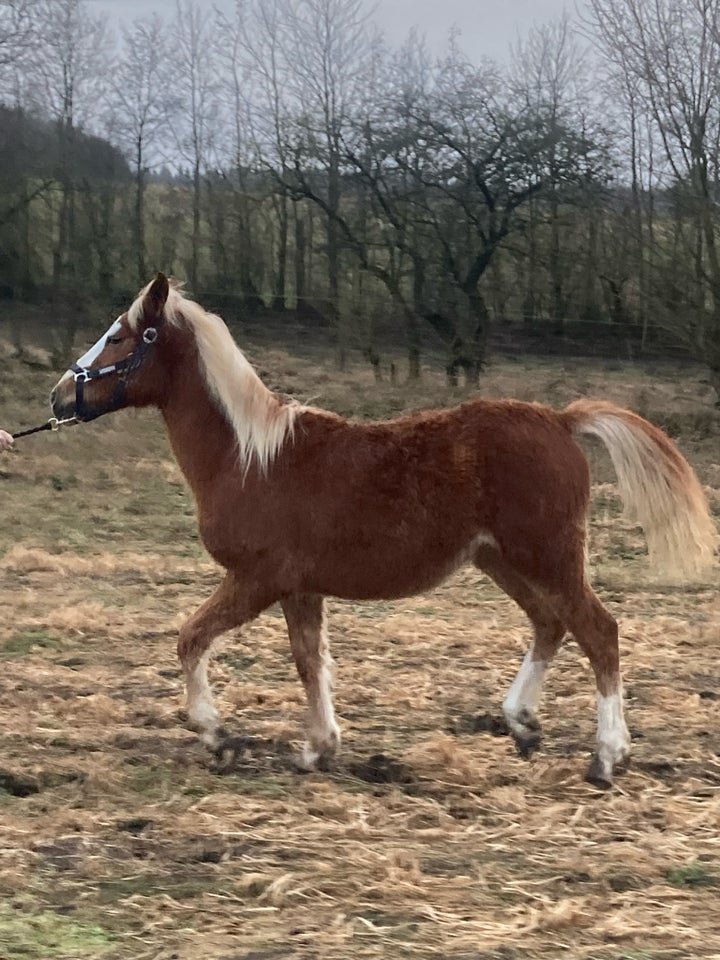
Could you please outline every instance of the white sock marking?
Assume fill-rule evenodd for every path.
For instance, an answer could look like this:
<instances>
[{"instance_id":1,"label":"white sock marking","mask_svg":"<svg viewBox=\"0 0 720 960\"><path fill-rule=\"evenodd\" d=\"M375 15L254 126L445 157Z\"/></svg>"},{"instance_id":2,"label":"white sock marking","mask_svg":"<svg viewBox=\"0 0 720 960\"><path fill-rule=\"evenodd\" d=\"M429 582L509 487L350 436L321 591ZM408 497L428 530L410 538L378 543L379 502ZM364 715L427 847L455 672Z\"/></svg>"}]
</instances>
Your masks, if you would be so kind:
<instances>
[{"instance_id":1,"label":"white sock marking","mask_svg":"<svg viewBox=\"0 0 720 960\"><path fill-rule=\"evenodd\" d=\"M547 661L533 659L534 649L534 644L527 653L516 677L503 703L503 710L507 721L512 730L517 733L526 732L525 724L519 719L523 713L534 718L539 704L544 678L548 665Z\"/></svg>"},{"instance_id":2,"label":"white sock marking","mask_svg":"<svg viewBox=\"0 0 720 960\"><path fill-rule=\"evenodd\" d=\"M186 686L187 690L187 702L189 718L195 724L200 727L204 738L213 737L218 724L218 713L212 702L212 694L207 677L207 667L209 654L205 654L197 663L194 669L188 673Z\"/></svg>"},{"instance_id":3,"label":"white sock marking","mask_svg":"<svg viewBox=\"0 0 720 960\"><path fill-rule=\"evenodd\" d=\"M624 719L622 694L621 690L606 697L598 693L597 698L598 722L597 734L598 756L606 769L611 775L613 766L626 758L630 751L630 736Z\"/></svg>"},{"instance_id":4,"label":"white sock marking","mask_svg":"<svg viewBox=\"0 0 720 960\"><path fill-rule=\"evenodd\" d=\"M336 751L340 742L340 731L336 722L332 696L334 666L334 662L327 651L327 638L321 643L320 662L315 681L310 683L307 690L308 704L308 716L307 739L299 759L301 766L307 769L314 769L319 758L332 756Z\"/></svg>"},{"instance_id":5,"label":"white sock marking","mask_svg":"<svg viewBox=\"0 0 720 960\"><path fill-rule=\"evenodd\" d=\"M330 656L326 654L321 663L317 678L317 693L315 697L311 697L309 703L309 739L311 744L321 746L334 743L338 737L338 728L336 723L332 695L333 662Z\"/></svg>"}]
</instances>

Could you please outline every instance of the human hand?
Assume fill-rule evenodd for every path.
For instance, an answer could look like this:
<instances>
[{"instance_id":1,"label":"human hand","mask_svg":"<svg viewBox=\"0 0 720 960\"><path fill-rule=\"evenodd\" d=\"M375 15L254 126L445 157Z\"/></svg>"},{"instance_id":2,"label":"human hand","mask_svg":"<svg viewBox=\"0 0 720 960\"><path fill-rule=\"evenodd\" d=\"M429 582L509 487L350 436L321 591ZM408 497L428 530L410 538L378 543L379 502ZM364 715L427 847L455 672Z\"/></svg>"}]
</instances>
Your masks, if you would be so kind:
<instances>
[{"instance_id":1,"label":"human hand","mask_svg":"<svg viewBox=\"0 0 720 960\"><path fill-rule=\"evenodd\" d=\"M0 430L0 451L4 451L8 449L13 445L14 441L12 435L3 430Z\"/></svg>"}]
</instances>

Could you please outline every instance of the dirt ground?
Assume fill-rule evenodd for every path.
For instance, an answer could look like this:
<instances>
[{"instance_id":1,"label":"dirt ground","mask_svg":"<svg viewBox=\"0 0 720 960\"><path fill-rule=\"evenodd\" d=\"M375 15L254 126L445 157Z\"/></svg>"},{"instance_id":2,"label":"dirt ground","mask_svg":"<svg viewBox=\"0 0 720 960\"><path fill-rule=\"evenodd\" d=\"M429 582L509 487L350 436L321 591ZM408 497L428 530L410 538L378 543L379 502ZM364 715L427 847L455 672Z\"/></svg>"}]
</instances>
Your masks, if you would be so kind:
<instances>
[{"instance_id":1,"label":"dirt ground","mask_svg":"<svg viewBox=\"0 0 720 960\"><path fill-rule=\"evenodd\" d=\"M602 794L582 780L594 739L594 692L589 667L574 644L567 641L550 673L543 706L544 742L530 761L520 759L498 723L500 703L526 649L528 634L521 612L481 575L468 569L431 594L393 603L330 603L330 626L337 671L336 700L345 743L332 772L300 775L291 758L300 738L304 707L279 610L272 610L222 646L211 672L219 706L240 747L236 763L219 767L184 725L182 691L174 650L178 625L209 595L220 576L198 542L191 502L154 414L120 414L58 434L28 438L0 460L0 704L0 957L66 960L280 960L284 958L369 958L661 960L720 957L720 593L718 583L667 585L654 580L645 563L642 536L621 520L610 467L592 451L595 491L591 527L591 568L600 595L619 620L628 717L634 743L633 763L611 791ZM674 431L720 513L720 422L699 369L533 362L496 363L483 381L482 392L563 403L582 394L617 399ZM331 364L258 346L249 353L273 385L341 411L373 415L456 400L429 371L418 388L377 384L361 365L340 376ZM0 362L2 427L17 428L44 420L43 399L56 377L39 354L23 366L7 346Z\"/></svg>"}]
</instances>

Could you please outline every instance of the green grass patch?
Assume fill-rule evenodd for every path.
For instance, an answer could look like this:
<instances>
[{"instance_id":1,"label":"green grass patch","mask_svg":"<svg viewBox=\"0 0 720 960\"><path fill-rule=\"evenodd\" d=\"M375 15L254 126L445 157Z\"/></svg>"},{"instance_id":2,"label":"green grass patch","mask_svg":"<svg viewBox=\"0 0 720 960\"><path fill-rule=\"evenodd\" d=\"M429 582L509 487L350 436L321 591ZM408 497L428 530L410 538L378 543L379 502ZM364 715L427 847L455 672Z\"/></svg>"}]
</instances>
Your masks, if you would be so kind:
<instances>
[{"instance_id":1,"label":"green grass patch","mask_svg":"<svg viewBox=\"0 0 720 960\"><path fill-rule=\"evenodd\" d=\"M231 651L227 651L220 654L216 657L217 661L226 665L236 672L244 672L254 665L258 661L258 657L254 656L248 656Z\"/></svg>"},{"instance_id":2,"label":"green grass patch","mask_svg":"<svg viewBox=\"0 0 720 960\"><path fill-rule=\"evenodd\" d=\"M246 796L257 796L272 799L282 799L287 797L294 787L292 781L288 782L276 776L270 775L263 775L232 774L223 776L220 786L220 790Z\"/></svg>"},{"instance_id":3,"label":"green grass patch","mask_svg":"<svg viewBox=\"0 0 720 960\"><path fill-rule=\"evenodd\" d=\"M59 492L67 489L77 484L77 478L73 475L67 475L53 474L50 478L50 482L53 489Z\"/></svg>"},{"instance_id":4,"label":"green grass patch","mask_svg":"<svg viewBox=\"0 0 720 960\"><path fill-rule=\"evenodd\" d=\"M215 878L179 879L175 877L152 873L99 881L97 888L98 903L109 904L135 896L151 897L168 896L175 900L183 900L194 899L210 889L216 889Z\"/></svg>"},{"instance_id":5,"label":"green grass patch","mask_svg":"<svg viewBox=\"0 0 720 960\"><path fill-rule=\"evenodd\" d=\"M129 777L126 785L129 791L146 796L160 798L169 796L180 791L181 787L174 778L174 773L173 769L160 766L137 766Z\"/></svg>"},{"instance_id":6,"label":"green grass patch","mask_svg":"<svg viewBox=\"0 0 720 960\"><path fill-rule=\"evenodd\" d=\"M605 555L602 559L602 562L619 561L623 564L635 564L643 561L647 561L648 556L647 549L643 547L633 547L620 543L618 544L612 544L604 551Z\"/></svg>"},{"instance_id":7,"label":"green grass patch","mask_svg":"<svg viewBox=\"0 0 720 960\"><path fill-rule=\"evenodd\" d=\"M11 657L20 657L26 655L36 648L45 649L55 649L60 646L60 641L41 629L28 629L14 634L4 642L0 650L0 656Z\"/></svg>"},{"instance_id":8,"label":"green grass patch","mask_svg":"<svg viewBox=\"0 0 720 960\"><path fill-rule=\"evenodd\" d=\"M351 602L344 602L340 601L337 608L338 612L345 613L349 613L354 617L361 619L374 619L386 617L391 614L396 610L396 606L392 602L386 601L369 601L358 604Z\"/></svg>"},{"instance_id":9,"label":"green grass patch","mask_svg":"<svg viewBox=\"0 0 720 960\"><path fill-rule=\"evenodd\" d=\"M213 791L200 785L192 785L185 787L182 791L182 795L185 796L198 798L210 795Z\"/></svg>"},{"instance_id":10,"label":"green grass patch","mask_svg":"<svg viewBox=\"0 0 720 960\"><path fill-rule=\"evenodd\" d=\"M697 860L682 867L669 870L667 874L668 881L672 886L687 888L710 887L718 886L718 878L714 875L708 872L707 865Z\"/></svg>"},{"instance_id":11,"label":"green grass patch","mask_svg":"<svg viewBox=\"0 0 720 960\"><path fill-rule=\"evenodd\" d=\"M114 935L99 924L87 923L46 910L36 911L20 901L15 904L0 904L0 945L1 955L8 960L48 960L55 957L76 959L100 956L110 949L115 941Z\"/></svg>"},{"instance_id":12,"label":"green grass patch","mask_svg":"<svg viewBox=\"0 0 720 960\"><path fill-rule=\"evenodd\" d=\"M292 775L283 776L270 773L259 773L254 770L242 770L237 773L227 773L215 781L214 789L205 790L203 795L208 796L214 793L234 793L244 797L263 797L269 800L283 800L292 792L296 785L293 781ZM187 793L193 797L194 793L188 789Z\"/></svg>"}]
</instances>

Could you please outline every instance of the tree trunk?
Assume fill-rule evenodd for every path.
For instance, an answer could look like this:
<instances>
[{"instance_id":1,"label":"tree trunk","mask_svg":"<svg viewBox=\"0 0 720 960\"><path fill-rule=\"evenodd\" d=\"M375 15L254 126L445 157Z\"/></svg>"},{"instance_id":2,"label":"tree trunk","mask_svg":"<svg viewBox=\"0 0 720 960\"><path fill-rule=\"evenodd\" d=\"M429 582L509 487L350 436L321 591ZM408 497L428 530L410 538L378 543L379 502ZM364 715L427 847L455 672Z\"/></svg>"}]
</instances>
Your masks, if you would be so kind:
<instances>
[{"instance_id":1,"label":"tree trunk","mask_svg":"<svg viewBox=\"0 0 720 960\"><path fill-rule=\"evenodd\" d=\"M720 408L720 335L717 335L711 346L709 353L709 373L708 380L715 392L715 406ZM720 332L720 318L715 317L716 330Z\"/></svg>"},{"instance_id":2,"label":"tree trunk","mask_svg":"<svg viewBox=\"0 0 720 960\"><path fill-rule=\"evenodd\" d=\"M248 233L249 229L247 213L245 207L246 201L243 193L239 188L235 195L236 242L237 240L236 260L238 271L238 276L240 288L244 296L248 296L252 285L249 266L249 256Z\"/></svg>"},{"instance_id":3,"label":"tree trunk","mask_svg":"<svg viewBox=\"0 0 720 960\"><path fill-rule=\"evenodd\" d=\"M302 216L302 212L299 208L298 204L295 205L295 287L296 303L299 305L306 295L306 245L305 224Z\"/></svg>"},{"instance_id":4,"label":"tree trunk","mask_svg":"<svg viewBox=\"0 0 720 960\"><path fill-rule=\"evenodd\" d=\"M339 156L333 147L331 154L328 172L328 203L329 213L326 224L328 279L328 297L330 309L335 322L337 337L337 355L339 368L344 371L347 357L347 333L340 308L339 261L339 234L336 214L339 210L340 187L339 168Z\"/></svg>"},{"instance_id":5,"label":"tree trunk","mask_svg":"<svg viewBox=\"0 0 720 960\"><path fill-rule=\"evenodd\" d=\"M468 294L468 300L475 323L472 340L471 360L467 374L474 384L478 384L480 373L484 367L487 355L489 332L489 315L485 301L482 295L477 289Z\"/></svg>"},{"instance_id":6,"label":"tree trunk","mask_svg":"<svg viewBox=\"0 0 720 960\"><path fill-rule=\"evenodd\" d=\"M227 288L230 273L227 260L226 241L226 211L224 190L221 186L218 190L213 192L213 196L208 198L208 213L212 218L212 261L214 281L216 287L223 289Z\"/></svg>"},{"instance_id":7,"label":"tree trunk","mask_svg":"<svg viewBox=\"0 0 720 960\"><path fill-rule=\"evenodd\" d=\"M654 204L654 195L653 188L651 185L648 190L647 225L647 252L648 268L646 278L652 278L655 270L655 254L656 250ZM642 332L641 350L644 351L647 347L650 334L650 311L646 310L644 314ZM652 282L648 282L647 287L648 302L652 304ZM652 161L649 170L649 180L652 185Z\"/></svg>"},{"instance_id":8,"label":"tree trunk","mask_svg":"<svg viewBox=\"0 0 720 960\"><path fill-rule=\"evenodd\" d=\"M288 200L285 194L281 192L279 198L278 221L278 236L277 269L275 280L275 287L273 299L273 308L279 311L284 311L286 303L285 299L287 264L289 222Z\"/></svg>"},{"instance_id":9,"label":"tree trunk","mask_svg":"<svg viewBox=\"0 0 720 960\"><path fill-rule=\"evenodd\" d=\"M598 235L599 231L598 216L598 210L592 201L588 207L587 214L588 218L587 225L587 243L584 274L583 279L582 308L583 318L587 320L598 320L599 310L596 295L596 279L598 272Z\"/></svg>"},{"instance_id":10,"label":"tree trunk","mask_svg":"<svg viewBox=\"0 0 720 960\"><path fill-rule=\"evenodd\" d=\"M418 318L426 312L424 303L425 287L425 261L416 255L413 259L413 303L412 310L406 310L405 323L406 346L408 358L408 378L412 381L420 380L421 351L420 332Z\"/></svg>"},{"instance_id":11,"label":"tree trunk","mask_svg":"<svg viewBox=\"0 0 720 960\"><path fill-rule=\"evenodd\" d=\"M65 269L68 259L68 249L70 241L70 220L69 211L72 201L72 189L70 181L70 127L67 121L61 121L59 125L59 151L60 155L59 176L61 194L60 207L58 217L57 236L53 251L53 286L56 292L62 287L65 280Z\"/></svg>"},{"instance_id":12,"label":"tree trunk","mask_svg":"<svg viewBox=\"0 0 720 960\"><path fill-rule=\"evenodd\" d=\"M533 197L529 200L528 219L528 244L525 293L523 301L523 325L528 326L533 326L537 318L537 259L536 220L536 202Z\"/></svg>"},{"instance_id":13,"label":"tree trunk","mask_svg":"<svg viewBox=\"0 0 720 960\"><path fill-rule=\"evenodd\" d=\"M111 239L113 204L113 182L109 181L100 198L100 227L97 239L98 271L97 275L98 289L101 298L105 300L109 297L112 287L113 277L111 247Z\"/></svg>"},{"instance_id":14,"label":"tree trunk","mask_svg":"<svg viewBox=\"0 0 720 960\"><path fill-rule=\"evenodd\" d=\"M634 257L637 266L638 278L640 319L644 332L646 327L648 308L648 302L644 250L644 237L641 195L641 187L638 170L637 128L634 108L631 108L631 187L635 246Z\"/></svg>"},{"instance_id":15,"label":"tree trunk","mask_svg":"<svg viewBox=\"0 0 720 960\"><path fill-rule=\"evenodd\" d=\"M147 280L147 272L145 256L144 206L145 196L145 172L143 168L143 153L142 140L138 139L136 146L136 180L135 203L135 221L134 226L138 285L142 287Z\"/></svg>"},{"instance_id":16,"label":"tree trunk","mask_svg":"<svg viewBox=\"0 0 720 960\"><path fill-rule=\"evenodd\" d=\"M24 297L28 297L31 285L31 279L33 275L31 260L31 203L28 179L23 178L22 185L22 205L20 215L20 237L21 247L20 254L19 277Z\"/></svg>"},{"instance_id":17,"label":"tree trunk","mask_svg":"<svg viewBox=\"0 0 720 960\"><path fill-rule=\"evenodd\" d=\"M550 203L551 225L549 255L549 268L551 287L551 314L553 325L553 332L560 337L564 332L564 321L563 282L561 267L559 218L559 205L557 200L554 196Z\"/></svg>"},{"instance_id":18,"label":"tree trunk","mask_svg":"<svg viewBox=\"0 0 720 960\"><path fill-rule=\"evenodd\" d=\"M420 333L418 319L417 315L414 310L410 309L405 311L405 327L408 361L408 378L412 381L416 381L420 379L421 366L421 352Z\"/></svg>"},{"instance_id":19,"label":"tree trunk","mask_svg":"<svg viewBox=\"0 0 720 960\"><path fill-rule=\"evenodd\" d=\"M198 286L199 253L200 245L201 199L201 187L200 164L198 160L195 161L193 173L193 217L191 260L190 279L192 291L197 296Z\"/></svg>"}]
</instances>

